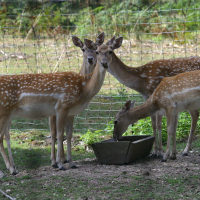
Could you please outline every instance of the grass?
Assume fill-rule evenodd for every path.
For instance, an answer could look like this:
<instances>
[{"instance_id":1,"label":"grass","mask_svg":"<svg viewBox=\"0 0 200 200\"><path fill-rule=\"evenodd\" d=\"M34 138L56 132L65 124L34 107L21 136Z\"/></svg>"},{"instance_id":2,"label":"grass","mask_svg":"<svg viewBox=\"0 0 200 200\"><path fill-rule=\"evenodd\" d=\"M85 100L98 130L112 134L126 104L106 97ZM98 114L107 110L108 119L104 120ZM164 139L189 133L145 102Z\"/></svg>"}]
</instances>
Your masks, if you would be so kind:
<instances>
[{"instance_id":1,"label":"grass","mask_svg":"<svg viewBox=\"0 0 200 200\"><path fill-rule=\"evenodd\" d=\"M102 171L98 171L94 165L91 170L79 175L78 172L69 170L64 173L59 173L51 168L48 176L40 175L38 170L45 170L46 166L50 166L50 143L47 141L48 131L39 131L33 130L25 132L17 131L13 131L11 134L12 150L14 157L15 163L18 169L22 173L20 176L11 176L5 168L5 166L1 156L0 158L1 168L7 176L0 180L0 189L7 193L7 194L20 200L25 200L40 199L44 200L49 199L107 199L120 199L122 194L125 199L200 199L199 185L200 183L199 177L200 169L195 173L186 173L182 174L178 173L172 176L169 174L165 174L158 177L145 176L142 174L135 174L135 170L125 171L121 171L116 175L114 172L110 173L109 166L100 165L100 167L105 169ZM72 148L73 160L81 160L87 158L95 158L94 153L90 151L86 151L84 145L82 146L80 142L80 136L75 133ZM186 142L177 142L177 148L180 152L184 147ZM194 148L199 148L200 144L200 140L196 140L193 144ZM85 161L86 165L90 166L90 162ZM0 194L0 199L4 197ZM80 149L76 147L80 145ZM118 168L116 165L116 171Z\"/></svg>"},{"instance_id":2,"label":"grass","mask_svg":"<svg viewBox=\"0 0 200 200\"><path fill-rule=\"evenodd\" d=\"M47 131L29 130L25 132L17 130L11 132L11 145L14 159L17 164L19 170L23 170L28 168L31 169L35 169L41 166L51 165L50 159L50 155L51 149L50 143L47 137L51 134ZM84 150L84 146L79 145L80 136L76 134L75 137L75 141L73 144L73 158L76 160L82 159L88 157L95 156L89 152L88 153ZM1 169L6 170L5 166L1 166ZM0 161L3 162L3 158L1 156ZM6 146L6 144L4 141L4 145ZM66 145L63 146L66 148Z\"/></svg>"},{"instance_id":3,"label":"grass","mask_svg":"<svg viewBox=\"0 0 200 200\"><path fill-rule=\"evenodd\" d=\"M18 198L16 199L30 199L28 200L37 199L58 199L87 199L88 197L92 197L95 199L119 199L119 196L124 195L126 199L182 199L184 196L184 199L198 199L200 195L199 193L194 194L193 191L188 191L188 185L191 185L191 179L193 184L199 184L199 178L193 179L195 177L189 177L188 181L181 177L173 177L175 178L162 177L161 180L163 183L162 185L158 184L156 180L152 180L148 178L133 176L128 176L123 178L131 182L121 182L114 178L109 176L102 178L93 180L93 179L82 177L77 177L75 178L68 174L64 176L53 176L39 180L35 180L30 176L26 176L18 178L4 178L4 180L1 187L3 190L12 191L11 195Z\"/></svg>"}]
</instances>

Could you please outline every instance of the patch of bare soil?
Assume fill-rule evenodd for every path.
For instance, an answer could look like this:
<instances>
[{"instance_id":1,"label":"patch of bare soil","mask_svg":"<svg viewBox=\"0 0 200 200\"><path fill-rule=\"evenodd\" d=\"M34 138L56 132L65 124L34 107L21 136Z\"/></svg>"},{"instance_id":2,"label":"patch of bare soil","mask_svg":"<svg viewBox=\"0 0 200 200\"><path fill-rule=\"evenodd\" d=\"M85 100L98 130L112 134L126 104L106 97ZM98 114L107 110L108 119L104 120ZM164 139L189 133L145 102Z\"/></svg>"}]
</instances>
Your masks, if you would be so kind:
<instances>
[{"instance_id":1,"label":"patch of bare soil","mask_svg":"<svg viewBox=\"0 0 200 200\"><path fill-rule=\"evenodd\" d=\"M177 160L172 160L168 159L167 162L161 162L161 159L148 157L144 159L139 160L127 165L105 165L98 162L96 158L91 159L87 159L75 161L75 165L79 167L76 169L70 169L66 163L65 166L69 170L63 171L53 168L49 166L42 167L36 170L27 171L23 171L19 172L16 176L20 177L28 174L31 175L32 179L43 179L53 175L57 175L57 176L71 173L69 174L75 177L91 177L92 179L97 178L102 178L108 176L114 176L119 177L122 173L131 176L137 176L139 175L148 176L148 178L153 180L157 180L165 175L172 177L180 175L185 176L186 174L199 175L200 173L200 156L197 150L189 154L189 156L182 156L180 152L177 155Z\"/></svg>"}]
</instances>

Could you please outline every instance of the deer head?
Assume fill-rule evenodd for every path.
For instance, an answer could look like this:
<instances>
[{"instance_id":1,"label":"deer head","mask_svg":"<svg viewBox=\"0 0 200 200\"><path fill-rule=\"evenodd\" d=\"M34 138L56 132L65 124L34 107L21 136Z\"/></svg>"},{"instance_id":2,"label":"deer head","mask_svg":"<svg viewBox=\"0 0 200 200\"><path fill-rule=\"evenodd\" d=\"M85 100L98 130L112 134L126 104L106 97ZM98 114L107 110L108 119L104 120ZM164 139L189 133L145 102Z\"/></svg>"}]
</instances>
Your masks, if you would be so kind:
<instances>
[{"instance_id":1,"label":"deer head","mask_svg":"<svg viewBox=\"0 0 200 200\"><path fill-rule=\"evenodd\" d=\"M126 120L130 117L127 116L130 109L134 107L135 101L131 102L130 100L126 102L121 111L118 112L115 117L114 123L113 138L117 140L121 138L123 134L127 129L130 124L129 120Z\"/></svg>"},{"instance_id":2,"label":"deer head","mask_svg":"<svg viewBox=\"0 0 200 200\"><path fill-rule=\"evenodd\" d=\"M92 69L92 70L86 69L85 70L84 74L88 74L92 72L94 68L96 64L97 60L96 48L95 50L87 47L78 37L74 36L72 36L72 40L75 46L80 47L83 53L83 58L85 62L86 66L90 66L88 68L94 67ZM95 43L96 45L97 46L103 44L105 36L105 34L103 31L97 38ZM82 72L81 74L83 74Z\"/></svg>"},{"instance_id":3,"label":"deer head","mask_svg":"<svg viewBox=\"0 0 200 200\"><path fill-rule=\"evenodd\" d=\"M115 39L115 36L109 40L106 44L98 45L90 40L85 39L85 45L90 49L96 49L97 59L104 68L108 68L110 64L112 61L112 55L113 51L121 46L123 39L123 37L118 37L120 38Z\"/></svg>"}]
</instances>

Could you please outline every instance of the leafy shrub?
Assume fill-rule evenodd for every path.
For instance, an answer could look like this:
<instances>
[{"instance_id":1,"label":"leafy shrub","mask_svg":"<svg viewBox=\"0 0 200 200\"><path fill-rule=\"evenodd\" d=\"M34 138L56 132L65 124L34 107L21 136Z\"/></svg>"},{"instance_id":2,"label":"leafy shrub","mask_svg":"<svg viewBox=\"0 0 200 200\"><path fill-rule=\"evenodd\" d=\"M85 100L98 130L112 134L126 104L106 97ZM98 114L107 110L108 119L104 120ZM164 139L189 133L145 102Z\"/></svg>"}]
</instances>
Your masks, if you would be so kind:
<instances>
[{"instance_id":1,"label":"leafy shrub","mask_svg":"<svg viewBox=\"0 0 200 200\"><path fill-rule=\"evenodd\" d=\"M125 37L131 34L135 34L138 40L139 38L144 36L155 41L159 41L166 37L172 38L176 41L183 40L182 42L186 42L193 39L193 35L198 30L200 17L198 9L200 6L200 2L193 0L190 1L186 0L179 1L175 3L164 1L152 5L153 1L138 1L133 4L133 0L121 1L100 1L94 0L89 3L85 1L66 1L62 2L36 1L23 1L19 0L11 3L2 3L3 5L0 9L0 29L14 34L13 28L15 28L17 33L20 26L20 35L26 34L30 30L40 12L43 15L37 23L36 34L44 33L45 34L52 35L54 28L62 25L63 31L61 34L76 34L80 35L93 34L100 32L103 30L108 34L123 34ZM153 33L153 38L151 33Z\"/></svg>"},{"instance_id":2,"label":"leafy shrub","mask_svg":"<svg viewBox=\"0 0 200 200\"><path fill-rule=\"evenodd\" d=\"M100 137L102 134L100 129L100 131L98 130L93 132L92 133L89 129L86 134L82 135L80 138L84 143L85 145L90 146L94 143L97 142L99 142L103 139Z\"/></svg>"},{"instance_id":3,"label":"leafy shrub","mask_svg":"<svg viewBox=\"0 0 200 200\"><path fill-rule=\"evenodd\" d=\"M106 125L104 130L97 130L93 132L90 130L88 130L86 134L82 135L80 138L84 144L84 145L89 146L91 146L93 143L102 141L103 140L108 139L112 137L112 133L113 131L114 125L113 121L111 121Z\"/></svg>"},{"instance_id":4,"label":"leafy shrub","mask_svg":"<svg viewBox=\"0 0 200 200\"><path fill-rule=\"evenodd\" d=\"M105 126L105 129L92 132L91 130L88 130L86 134L82 135L80 139L84 142L85 145L90 146L95 142L99 142L105 139L106 138L111 138L112 136L113 131L114 127L114 123L115 122L111 121ZM151 118L149 116L148 118L142 119L140 120L132 126L132 125L129 126L127 130L123 135L123 136L132 135L152 135L153 133L151 122ZM177 140L181 140L188 137L191 125L191 118L188 112L184 112L180 113L179 118L176 134L176 138ZM162 139L163 143L167 143L167 128L166 117L163 117L162 122ZM200 122L198 122L197 127L196 129L200 129Z\"/></svg>"},{"instance_id":5,"label":"leafy shrub","mask_svg":"<svg viewBox=\"0 0 200 200\"><path fill-rule=\"evenodd\" d=\"M182 112L181 114L180 112L178 123L176 134L176 139L179 140L188 137L190 131L191 123L191 118L188 112ZM125 134L130 134L131 132L132 131L134 135L138 135L147 134L147 135L152 134L151 118L149 116L148 118L140 120L130 129L129 128L129 132ZM163 117L162 122L162 140L163 142L167 142L167 126L166 117ZM200 122L198 122L196 130L200 128Z\"/></svg>"}]
</instances>

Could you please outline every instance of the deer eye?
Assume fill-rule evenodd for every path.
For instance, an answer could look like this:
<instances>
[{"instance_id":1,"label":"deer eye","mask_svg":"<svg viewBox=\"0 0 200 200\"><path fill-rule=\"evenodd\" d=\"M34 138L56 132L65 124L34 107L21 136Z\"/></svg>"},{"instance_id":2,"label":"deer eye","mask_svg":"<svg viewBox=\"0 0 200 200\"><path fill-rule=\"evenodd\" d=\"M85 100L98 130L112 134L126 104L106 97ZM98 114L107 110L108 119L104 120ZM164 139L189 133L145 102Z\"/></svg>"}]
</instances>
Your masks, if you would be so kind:
<instances>
[{"instance_id":1,"label":"deer eye","mask_svg":"<svg viewBox=\"0 0 200 200\"><path fill-rule=\"evenodd\" d=\"M109 54L112 54L113 52L114 51L109 51Z\"/></svg>"},{"instance_id":2,"label":"deer eye","mask_svg":"<svg viewBox=\"0 0 200 200\"><path fill-rule=\"evenodd\" d=\"M117 121L114 121L115 126L117 123Z\"/></svg>"},{"instance_id":3,"label":"deer eye","mask_svg":"<svg viewBox=\"0 0 200 200\"><path fill-rule=\"evenodd\" d=\"M96 51L97 56L98 54L100 53Z\"/></svg>"},{"instance_id":4,"label":"deer eye","mask_svg":"<svg viewBox=\"0 0 200 200\"><path fill-rule=\"evenodd\" d=\"M84 52L85 52L85 49L80 49Z\"/></svg>"}]
</instances>

